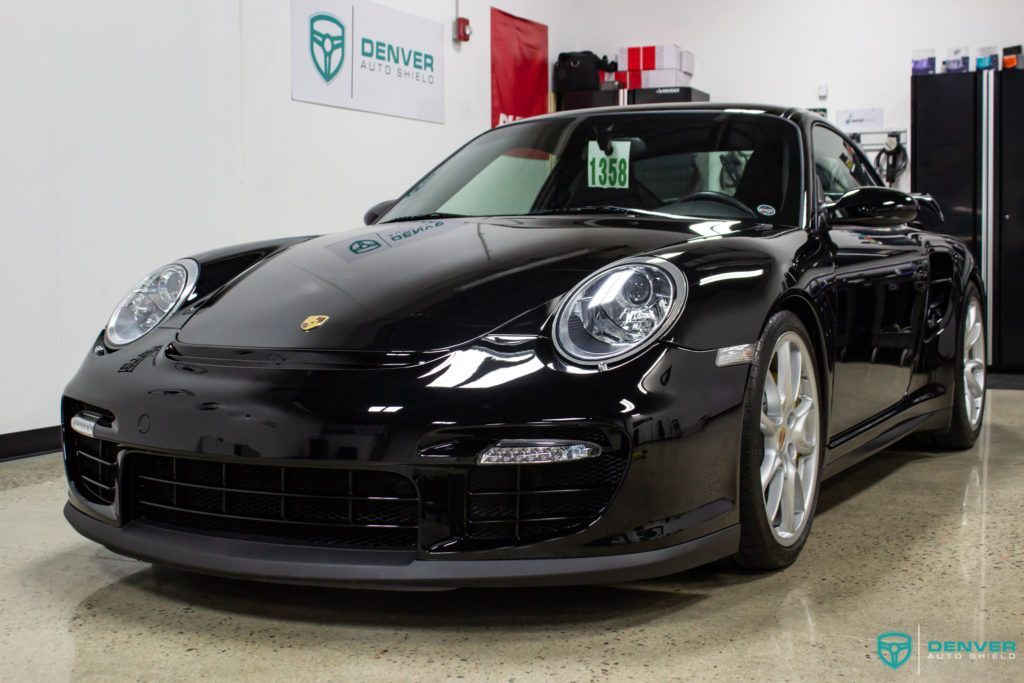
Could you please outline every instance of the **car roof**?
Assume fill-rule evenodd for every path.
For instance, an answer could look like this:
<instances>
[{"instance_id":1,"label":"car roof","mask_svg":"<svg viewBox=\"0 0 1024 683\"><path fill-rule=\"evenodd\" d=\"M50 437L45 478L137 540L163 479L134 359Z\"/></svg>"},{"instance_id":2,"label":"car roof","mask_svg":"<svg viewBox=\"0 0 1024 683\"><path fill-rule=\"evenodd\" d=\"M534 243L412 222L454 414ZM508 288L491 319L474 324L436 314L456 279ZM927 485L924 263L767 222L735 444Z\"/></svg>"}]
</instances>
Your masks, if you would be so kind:
<instances>
[{"instance_id":1,"label":"car roof","mask_svg":"<svg viewBox=\"0 0 1024 683\"><path fill-rule=\"evenodd\" d=\"M587 108L561 111L538 117L533 117L528 120L563 118L599 114L626 114L656 111L665 112L676 112L695 111L728 113L739 112L765 114L802 121L808 119L827 121L815 113L801 108L767 104L749 103L687 102L689 103L660 103L636 105Z\"/></svg>"}]
</instances>

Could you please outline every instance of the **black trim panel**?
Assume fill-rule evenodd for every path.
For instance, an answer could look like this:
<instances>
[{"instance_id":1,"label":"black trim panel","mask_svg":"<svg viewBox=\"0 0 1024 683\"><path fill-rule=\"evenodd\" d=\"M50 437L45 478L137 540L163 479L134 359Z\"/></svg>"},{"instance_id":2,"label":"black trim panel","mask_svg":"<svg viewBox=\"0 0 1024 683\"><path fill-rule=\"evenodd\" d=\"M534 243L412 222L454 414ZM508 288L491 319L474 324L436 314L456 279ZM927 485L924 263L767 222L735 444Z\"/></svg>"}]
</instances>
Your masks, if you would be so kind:
<instances>
[{"instance_id":1,"label":"black trim panel","mask_svg":"<svg viewBox=\"0 0 1024 683\"><path fill-rule=\"evenodd\" d=\"M735 553L739 542L739 525L734 525L688 542L656 550L607 556L509 560L415 560L415 552L349 550L295 546L202 536L134 522L120 528L91 518L68 503L63 510L66 518L78 532L120 554L189 571L237 578L305 585L334 585L386 589L444 589L465 586L567 585L623 582L667 575L699 566Z\"/></svg>"},{"instance_id":2,"label":"black trim panel","mask_svg":"<svg viewBox=\"0 0 1024 683\"><path fill-rule=\"evenodd\" d=\"M4 434L0 434L0 461L9 460L55 452L61 450L61 434L59 426L55 426Z\"/></svg>"}]
</instances>

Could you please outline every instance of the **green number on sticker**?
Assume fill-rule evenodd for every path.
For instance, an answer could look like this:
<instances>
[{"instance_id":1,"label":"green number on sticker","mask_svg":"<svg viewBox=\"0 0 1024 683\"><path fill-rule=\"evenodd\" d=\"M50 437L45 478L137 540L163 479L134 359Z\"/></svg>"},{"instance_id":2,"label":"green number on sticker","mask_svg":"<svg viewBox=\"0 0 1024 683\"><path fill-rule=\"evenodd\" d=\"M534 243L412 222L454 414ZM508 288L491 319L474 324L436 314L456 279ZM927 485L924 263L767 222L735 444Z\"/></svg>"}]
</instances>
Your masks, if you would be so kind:
<instances>
[{"instance_id":1,"label":"green number on sticker","mask_svg":"<svg viewBox=\"0 0 1024 683\"><path fill-rule=\"evenodd\" d=\"M612 141L610 150L602 147L594 139L588 143L587 156L587 183L589 187L598 188L620 189L629 188L629 164L630 142L619 140Z\"/></svg>"}]
</instances>

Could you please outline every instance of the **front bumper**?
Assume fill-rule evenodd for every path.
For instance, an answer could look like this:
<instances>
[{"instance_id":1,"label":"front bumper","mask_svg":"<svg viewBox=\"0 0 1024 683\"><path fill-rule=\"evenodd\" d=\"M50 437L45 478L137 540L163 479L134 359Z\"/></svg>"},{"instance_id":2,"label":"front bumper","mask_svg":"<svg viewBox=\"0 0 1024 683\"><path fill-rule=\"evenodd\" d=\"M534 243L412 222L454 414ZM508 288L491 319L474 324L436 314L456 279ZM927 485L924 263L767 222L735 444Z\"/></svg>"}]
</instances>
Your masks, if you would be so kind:
<instances>
[{"instance_id":1,"label":"front bumper","mask_svg":"<svg viewBox=\"0 0 1024 683\"><path fill-rule=\"evenodd\" d=\"M124 555L203 572L287 582L396 586L426 586L550 584L620 581L671 573L731 554L737 549L736 476L746 366L716 368L713 354L657 345L623 366L600 373L573 374L553 366L540 341L509 349L476 345L424 363L384 368L295 366L286 358L269 364L181 358L167 352L174 335L155 331L140 354L127 350L88 358L65 392L65 459L70 481L69 522L84 535ZM225 466L224 496L245 497L230 488L231 468L259 467L399 475L414 485L418 513L409 545L400 550L341 547L295 541L283 542L151 523L137 514L131 461L139 453L166 460L184 459ZM598 428L609 434L623 466L609 499L590 519L564 532L529 538L518 534L525 525L516 522L514 535L488 541L474 534L472 491L475 473L494 466L475 466L481 430L510 435ZM104 409L111 417L95 435L111 448L112 499L101 505L85 491L75 467L74 436L68 431L69 412L84 404ZM532 475L555 465L526 465Z\"/></svg>"},{"instance_id":2,"label":"front bumper","mask_svg":"<svg viewBox=\"0 0 1024 683\"><path fill-rule=\"evenodd\" d=\"M738 524L681 544L660 549L613 556L508 560L420 560L412 552L362 551L296 546L210 537L133 523L120 528L96 520L67 503L63 515L79 533L117 553L150 562L201 573L245 579L294 584L403 589L439 589L475 586L549 586L623 582L667 575L698 566L735 553L739 540Z\"/></svg>"}]
</instances>

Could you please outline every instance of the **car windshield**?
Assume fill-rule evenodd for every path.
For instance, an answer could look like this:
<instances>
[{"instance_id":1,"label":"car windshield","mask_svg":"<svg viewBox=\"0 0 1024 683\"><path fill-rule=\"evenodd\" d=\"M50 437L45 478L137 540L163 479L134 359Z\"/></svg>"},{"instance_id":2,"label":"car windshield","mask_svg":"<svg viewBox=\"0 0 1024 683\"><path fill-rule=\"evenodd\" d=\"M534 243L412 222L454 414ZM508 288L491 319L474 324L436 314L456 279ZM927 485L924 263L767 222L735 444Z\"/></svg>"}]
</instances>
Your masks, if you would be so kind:
<instances>
[{"instance_id":1,"label":"car windshield","mask_svg":"<svg viewBox=\"0 0 1024 683\"><path fill-rule=\"evenodd\" d=\"M651 212L673 216L718 219L751 219L774 224L799 225L802 186L798 131L796 126L775 116L743 112L632 112L561 117L518 123L497 128L474 139L416 184L382 218L382 222L432 216L514 216L578 212L599 213Z\"/></svg>"}]
</instances>

